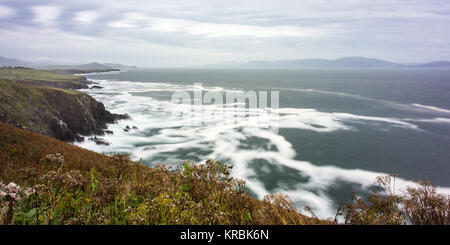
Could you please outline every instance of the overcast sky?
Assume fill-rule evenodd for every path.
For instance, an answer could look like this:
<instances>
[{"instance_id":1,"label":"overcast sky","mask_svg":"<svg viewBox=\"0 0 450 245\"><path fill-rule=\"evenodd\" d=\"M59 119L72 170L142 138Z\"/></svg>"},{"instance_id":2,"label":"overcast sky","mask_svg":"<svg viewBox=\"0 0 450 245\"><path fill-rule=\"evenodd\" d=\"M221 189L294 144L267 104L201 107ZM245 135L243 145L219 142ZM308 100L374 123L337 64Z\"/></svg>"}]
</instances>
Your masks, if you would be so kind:
<instances>
[{"instance_id":1,"label":"overcast sky","mask_svg":"<svg viewBox=\"0 0 450 245\"><path fill-rule=\"evenodd\" d=\"M53 61L61 63L81 63L93 61L106 62L115 62L146 67L168 67L189 66L232 61L296 59L313 58L338 58L346 56L362 56L385 59L397 62L417 62L437 60L450 60L450 0L344 0L294 0L290 1L240 0L206 1L184 0L149 0L145 1L127 0L73 0L0 0L0 56L31 61Z\"/></svg>"}]
</instances>

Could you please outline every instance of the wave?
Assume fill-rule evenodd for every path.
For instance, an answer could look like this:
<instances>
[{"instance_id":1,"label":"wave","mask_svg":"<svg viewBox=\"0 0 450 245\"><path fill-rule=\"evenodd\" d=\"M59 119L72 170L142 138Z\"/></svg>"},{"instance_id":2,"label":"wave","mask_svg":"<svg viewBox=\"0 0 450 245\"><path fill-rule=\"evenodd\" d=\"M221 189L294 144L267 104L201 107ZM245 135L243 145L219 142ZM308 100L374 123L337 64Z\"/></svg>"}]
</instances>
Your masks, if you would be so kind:
<instances>
[{"instance_id":1,"label":"wave","mask_svg":"<svg viewBox=\"0 0 450 245\"><path fill-rule=\"evenodd\" d=\"M415 103L411 105L413 105L413 106L425 109L441 112L448 113L450 113L450 110L437 107L433 106L422 105L420 104Z\"/></svg>"},{"instance_id":2,"label":"wave","mask_svg":"<svg viewBox=\"0 0 450 245\"><path fill-rule=\"evenodd\" d=\"M354 123L376 126L381 122L384 127L399 127L409 130L420 130L417 126L406 120L395 118L373 117L342 113L323 112L308 108L273 108L248 110L249 114L246 120L235 120L229 110L217 110L217 105L202 105L201 109L182 104L178 104L145 96L137 96L133 93L148 91L191 91L195 86L164 83L152 83L121 81L95 80L105 89L101 90L84 90L96 99L103 102L108 109L114 113L128 113L132 119L109 125L114 134L103 136L112 145L108 147L97 145L91 140L76 144L98 152L126 152L131 154L134 159L157 163L161 161L170 164L178 164L186 159L200 162L210 158L234 165L232 173L233 177L244 179L248 187L260 198L269 193L282 192L289 195L299 209L307 203L320 218L334 217L337 203L329 196L328 190L342 181L368 190L372 185L376 177L384 173L355 169L345 169L334 166L331 161L328 166L317 166L310 162L295 159L297 154L292 144L271 126L275 125L280 128L292 128L323 133L339 131L355 131ZM291 172L305 177L308 181L288 184L281 184L282 176L276 188L269 189L255 171L252 161L262 159L267 163L267 167L285 167ZM403 189L415 183L402 179L397 179L396 189ZM221 87L203 87L204 90L225 92L232 91ZM244 147L244 142L259 138L260 143ZM123 130L128 124L138 128L127 132ZM450 193L450 188L441 188L443 192Z\"/></svg>"}]
</instances>

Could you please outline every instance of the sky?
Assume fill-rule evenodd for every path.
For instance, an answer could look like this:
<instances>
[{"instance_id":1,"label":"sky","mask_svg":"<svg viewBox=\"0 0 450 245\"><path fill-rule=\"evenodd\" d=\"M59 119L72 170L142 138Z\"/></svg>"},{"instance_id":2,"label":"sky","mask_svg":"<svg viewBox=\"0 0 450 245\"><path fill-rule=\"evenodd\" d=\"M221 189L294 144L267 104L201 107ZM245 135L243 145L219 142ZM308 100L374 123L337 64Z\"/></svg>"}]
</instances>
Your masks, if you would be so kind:
<instances>
[{"instance_id":1,"label":"sky","mask_svg":"<svg viewBox=\"0 0 450 245\"><path fill-rule=\"evenodd\" d=\"M450 1L446 0L300 0L278 0L274 1L264 0L188 0L148 0L144 1L130 0L63 0L0 0L0 56L30 61L71 64L91 62L112 62L145 67L186 67L225 62L245 62L251 60L281 60L315 58L333 59L348 56L362 56L406 63L427 62L437 60L450 60Z\"/></svg>"}]
</instances>

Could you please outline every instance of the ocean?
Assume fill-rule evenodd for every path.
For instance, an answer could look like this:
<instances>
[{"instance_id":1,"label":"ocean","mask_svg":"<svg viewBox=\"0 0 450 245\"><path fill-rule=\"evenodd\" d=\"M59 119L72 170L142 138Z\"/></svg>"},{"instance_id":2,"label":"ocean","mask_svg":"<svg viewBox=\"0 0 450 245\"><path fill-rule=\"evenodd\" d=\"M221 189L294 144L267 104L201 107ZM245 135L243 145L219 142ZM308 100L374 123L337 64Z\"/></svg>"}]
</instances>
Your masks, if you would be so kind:
<instances>
[{"instance_id":1,"label":"ocean","mask_svg":"<svg viewBox=\"0 0 450 245\"><path fill-rule=\"evenodd\" d=\"M439 186L442 192L450 193L450 70L427 69L315 70L250 70L228 69L140 69L132 71L85 75L88 79L97 83L104 89L88 89L82 90L101 102L113 113L128 113L132 119L108 125L115 134L102 136L110 145L98 145L88 140L76 145L96 151L108 153L121 152L131 154L132 158L150 166L162 163L176 167L187 161L202 162L209 158L234 166L232 173L233 177L243 179L252 194L260 198L269 193L283 193L288 195L299 210L308 204L320 218L333 218L340 202L349 200L351 191L363 195L373 188L376 176L391 174L397 174L395 188L400 191L414 184L413 180L428 180ZM186 92L191 94L200 82L204 92L211 91L225 94L230 91L240 93L251 91L279 91L279 108L271 108L277 115L258 116L248 115L259 124L247 124L234 121L223 120L223 115L193 113L170 100L175 92ZM188 124L185 117L175 116L182 111L197 122ZM276 122L277 130L272 130L266 123ZM202 105L203 110L215 105Z\"/></svg>"}]
</instances>

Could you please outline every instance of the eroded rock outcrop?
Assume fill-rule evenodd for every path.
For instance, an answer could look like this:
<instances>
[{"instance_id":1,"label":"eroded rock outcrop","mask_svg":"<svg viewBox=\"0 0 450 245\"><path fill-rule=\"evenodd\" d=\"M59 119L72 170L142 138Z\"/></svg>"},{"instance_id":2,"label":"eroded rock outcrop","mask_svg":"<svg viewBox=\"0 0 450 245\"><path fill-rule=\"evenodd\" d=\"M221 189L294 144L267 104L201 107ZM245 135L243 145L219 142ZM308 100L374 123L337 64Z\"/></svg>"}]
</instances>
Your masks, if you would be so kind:
<instances>
[{"instance_id":1,"label":"eroded rock outcrop","mask_svg":"<svg viewBox=\"0 0 450 245\"><path fill-rule=\"evenodd\" d=\"M114 114L106 110L104 104L97 101L89 95L81 92L76 91L40 86L31 86L23 84L6 82L0 82L0 95L2 99L0 102L0 121L34 131L65 141L83 141L85 136L94 134L97 135L104 135L108 123L115 123L117 120L130 118L127 114L122 115Z\"/></svg>"}]
</instances>

